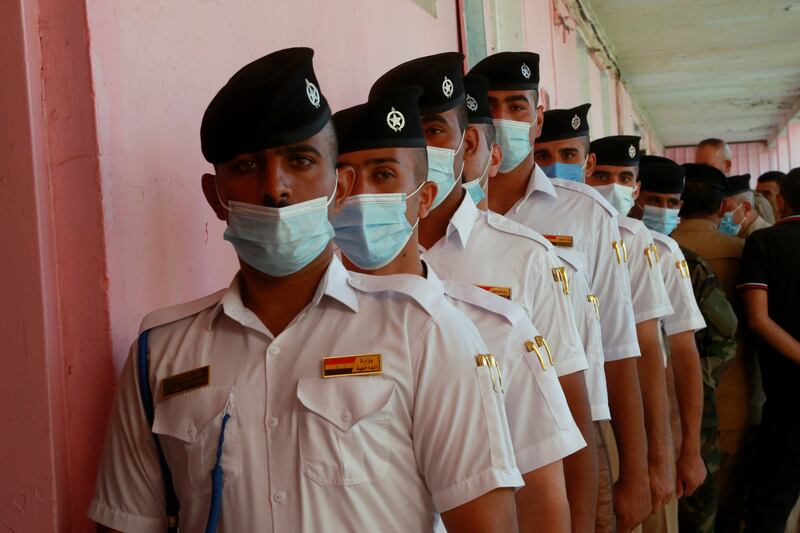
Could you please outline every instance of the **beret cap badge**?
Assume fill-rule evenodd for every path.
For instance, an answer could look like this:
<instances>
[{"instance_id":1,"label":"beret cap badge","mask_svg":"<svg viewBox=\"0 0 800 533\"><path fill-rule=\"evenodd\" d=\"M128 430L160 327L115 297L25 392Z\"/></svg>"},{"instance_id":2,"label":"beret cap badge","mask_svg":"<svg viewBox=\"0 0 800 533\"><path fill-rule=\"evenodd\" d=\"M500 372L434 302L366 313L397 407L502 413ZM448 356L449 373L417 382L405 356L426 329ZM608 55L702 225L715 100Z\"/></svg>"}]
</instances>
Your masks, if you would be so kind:
<instances>
[{"instance_id":1,"label":"beret cap badge","mask_svg":"<svg viewBox=\"0 0 800 533\"><path fill-rule=\"evenodd\" d=\"M574 130L576 130L580 127L581 123L580 117L576 114L577 115L574 115L571 121L571 125Z\"/></svg>"},{"instance_id":2,"label":"beret cap badge","mask_svg":"<svg viewBox=\"0 0 800 533\"><path fill-rule=\"evenodd\" d=\"M474 112L478 110L478 104L475 98L469 95L467 95L466 101L466 105L468 109L468 110Z\"/></svg>"},{"instance_id":3,"label":"beret cap badge","mask_svg":"<svg viewBox=\"0 0 800 533\"><path fill-rule=\"evenodd\" d=\"M405 118L403 114L392 107L390 111L387 115L386 120L388 126L392 131L397 132L401 131L405 125Z\"/></svg>"},{"instance_id":4,"label":"beret cap badge","mask_svg":"<svg viewBox=\"0 0 800 533\"><path fill-rule=\"evenodd\" d=\"M320 94L318 88L311 82L307 79L305 79L306 87L306 93L310 103L316 108L320 108Z\"/></svg>"},{"instance_id":5,"label":"beret cap badge","mask_svg":"<svg viewBox=\"0 0 800 533\"><path fill-rule=\"evenodd\" d=\"M632 145L631 144L628 150L628 155L632 158L634 158L636 155L636 148Z\"/></svg>"},{"instance_id":6,"label":"beret cap badge","mask_svg":"<svg viewBox=\"0 0 800 533\"><path fill-rule=\"evenodd\" d=\"M442 91L445 97L449 98L452 97L454 89L453 82L445 75L442 85Z\"/></svg>"},{"instance_id":7,"label":"beret cap badge","mask_svg":"<svg viewBox=\"0 0 800 533\"><path fill-rule=\"evenodd\" d=\"M521 73L525 79L530 79L531 75L531 71L527 64L523 63L521 67Z\"/></svg>"}]
</instances>

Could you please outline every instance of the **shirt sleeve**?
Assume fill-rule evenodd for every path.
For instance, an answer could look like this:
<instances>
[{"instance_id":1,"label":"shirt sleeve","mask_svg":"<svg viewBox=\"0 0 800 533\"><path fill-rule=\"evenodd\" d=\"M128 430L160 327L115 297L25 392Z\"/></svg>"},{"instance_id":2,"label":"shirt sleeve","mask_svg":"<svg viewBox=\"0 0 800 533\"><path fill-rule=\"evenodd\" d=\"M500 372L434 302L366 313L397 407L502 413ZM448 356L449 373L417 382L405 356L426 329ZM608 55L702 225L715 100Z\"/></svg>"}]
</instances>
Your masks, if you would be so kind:
<instances>
[{"instance_id":1,"label":"shirt sleeve","mask_svg":"<svg viewBox=\"0 0 800 533\"><path fill-rule=\"evenodd\" d=\"M760 240L757 236L751 236L745 243L742 255L740 281L737 287L739 290L756 289L766 290L768 287L768 281L765 257Z\"/></svg>"},{"instance_id":2,"label":"shirt sleeve","mask_svg":"<svg viewBox=\"0 0 800 533\"><path fill-rule=\"evenodd\" d=\"M489 353L475 326L459 311L447 303L446 309L421 337L413 350L417 353L416 384L412 436L418 464L432 493L434 505L440 513L471 501L496 488L522 486L523 482L516 464L501 390L495 374L486 366L477 366L476 355Z\"/></svg>"},{"instance_id":3,"label":"shirt sleeve","mask_svg":"<svg viewBox=\"0 0 800 533\"><path fill-rule=\"evenodd\" d=\"M613 244L621 241L617 220L612 216L606 216L597 229L597 234L593 276L591 280L591 287L595 295L599 298L601 309L601 327L604 355L607 362L641 355L635 327L635 321L631 302L630 279L622 257L618 255Z\"/></svg>"},{"instance_id":4,"label":"shirt sleeve","mask_svg":"<svg viewBox=\"0 0 800 533\"><path fill-rule=\"evenodd\" d=\"M165 526L165 508L164 485L153 437L146 421L138 390L138 381L136 373L136 344L134 344L119 379L96 482L95 493L89 508L88 515L94 521L110 528L128 533L163 533Z\"/></svg>"},{"instance_id":5,"label":"shirt sleeve","mask_svg":"<svg viewBox=\"0 0 800 533\"><path fill-rule=\"evenodd\" d=\"M698 331L706 327L706 323L697 303L688 270L683 253L678 249L674 252L665 246L658 246L661 260L660 261L660 270L674 311L671 315L664 317L663 322L664 330L667 336L688 331Z\"/></svg>"},{"instance_id":6,"label":"shirt sleeve","mask_svg":"<svg viewBox=\"0 0 800 533\"><path fill-rule=\"evenodd\" d=\"M630 236L630 243L625 244L629 250L627 260L631 285L632 304L634 312L634 317L637 324L650 320L667 316L673 313L673 308L670 303L659 266L660 258L653 248L653 242L648 231L645 229L632 234L621 230L622 237Z\"/></svg>"},{"instance_id":7,"label":"shirt sleeve","mask_svg":"<svg viewBox=\"0 0 800 533\"><path fill-rule=\"evenodd\" d=\"M588 365L585 375L592 416L592 420L610 420L610 410L608 404L607 386L605 376L604 359L599 319L600 307L599 301L592 300L587 278L583 269L577 269L566 265L570 273L571 288L570 293L571 305L582 341Z\"/></svg>"},{"instance_id":8,"label":"shirt sleeve","mask_svg":"<svg viewBox=\"0 0 800 533\"><path fill-rule=\"evenodd\" d=\"M529 289L533 294L533 305L531 320L537 329L543 334L551 348L557 375L559 377L588 369L587 355L584 350L581 336L571 307L572 305L562 283L554 281L552 270L561 267L562 263L553 251L537 256L543 260L531 263L527 279L531 281Z\"/></svg>"},{"instance_id":9,"label":"shirt sleeve","mask_svg":"<svg viewBox=\"0 0 800 533\"><path fill-rule=\"evenodd\" d=\"M568 456L585 446L585 442L571 414L564 394L556 374L545 353L528 348L529 343L539 334L528 319L515 323L510 335L505 335L503 376L505 383L505 403L517 465L521 473L525 474Z\"/></svg>"}]
</instances>

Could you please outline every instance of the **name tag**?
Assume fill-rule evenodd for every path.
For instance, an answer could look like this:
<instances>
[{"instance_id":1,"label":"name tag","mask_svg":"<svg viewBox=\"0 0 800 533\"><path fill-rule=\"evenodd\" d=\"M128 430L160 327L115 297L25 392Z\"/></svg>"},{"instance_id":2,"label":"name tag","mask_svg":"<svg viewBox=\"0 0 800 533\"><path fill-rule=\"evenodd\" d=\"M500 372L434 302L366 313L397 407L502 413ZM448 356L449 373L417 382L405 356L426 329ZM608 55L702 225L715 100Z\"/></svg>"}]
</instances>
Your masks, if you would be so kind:
<instances>
[{"instance_id":1,"label":"name tag","mask_svg":"<svg viewBox=\"0 0 800 533\"><path fill-rule=\"evenodd\" d=\"M326 357L322 359L322 378L363 375L378 374L382 373L381 358L381 354L366 354L364 355L357 355Z\"/></svg>"},{"instance_id":2,"label":"name tag","mask_svg":"<svg viewBox=\"0 0 800 533\"><path fill-rule=\"evenodd\" d=\"M210 365L205 366L165 378L161 379L161 398L163 399L208 385L210 382Z\"/></svg>"},{"instance_id":3,"label":"name tag","mask_svg":"<svg viewBox=\"0 0 800 533\"><path fill-rule=\"evenodd\" d=\"M564 247L573 247L573 237L568 235L543 235L553 246Z\"/></svg>"},{"instance_id":4,"label":"name tag","mask_svg":"<svg viewBox=\"0 0 800 533\"><path fill-rule=\"evenodd\" d=\"M511 301L512 295L511 288L509 287L490 286L476 285L479 288L487 291L507 299Z\"/></svg>"}]
</instances>

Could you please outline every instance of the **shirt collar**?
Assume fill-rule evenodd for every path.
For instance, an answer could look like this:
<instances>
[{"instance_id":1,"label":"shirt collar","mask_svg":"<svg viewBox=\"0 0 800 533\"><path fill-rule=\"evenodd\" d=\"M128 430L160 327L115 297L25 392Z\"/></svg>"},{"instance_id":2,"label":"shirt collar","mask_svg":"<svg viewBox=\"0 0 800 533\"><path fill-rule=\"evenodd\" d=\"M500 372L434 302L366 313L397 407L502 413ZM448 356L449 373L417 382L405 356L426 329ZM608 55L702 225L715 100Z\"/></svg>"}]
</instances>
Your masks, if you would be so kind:
<instances>
[{"instance_id":1,"label":"shirt collar","mask_svg":"<svg viewBox=\"0 0 800 533\"><path fill-rule=\"evenodd\" d=\"M558 199L558 195L556 190L550 179L539 166L539 165L535 163L533 172L528 182L528 185L524 196L515 206L514 211L518 212L522 205L532 196L537 192L543 193L556 199Z\"/></svg>"},{"instance_id":2,"label":"shirt collar","mask_svg":"<svg viewBox=\"0 0 800 533\"><path fill-rule=\"evenodd\" d=\"M358 309L358 300L356 292L348 283L350 276L338 257L334 254L330 264L318 287L310 306L317 306L321 300L323 296L328 296L339 301L356 313ZM244 304L241 297L241 289L239 279L239 274L237 274L210 315L207 329L211 330L217 317L222 311L230 318L246 327L254 329L268 335L271 335L259 318L249 309Z\"/></svg>"},{"instance_id":3,"label":"shirt collar","mask_svg":"<svg viewBox=\"0 0 800 533\"><path fill-rule=\"evenodd\" d=\"M469 195L464 194L461 203L456 211L451 218L449 223L445 240L449 239L451 233L454 232L458 235L462 248L466 247L472 230L479 215L477 208Z\"/></svg>"}]
</instances>

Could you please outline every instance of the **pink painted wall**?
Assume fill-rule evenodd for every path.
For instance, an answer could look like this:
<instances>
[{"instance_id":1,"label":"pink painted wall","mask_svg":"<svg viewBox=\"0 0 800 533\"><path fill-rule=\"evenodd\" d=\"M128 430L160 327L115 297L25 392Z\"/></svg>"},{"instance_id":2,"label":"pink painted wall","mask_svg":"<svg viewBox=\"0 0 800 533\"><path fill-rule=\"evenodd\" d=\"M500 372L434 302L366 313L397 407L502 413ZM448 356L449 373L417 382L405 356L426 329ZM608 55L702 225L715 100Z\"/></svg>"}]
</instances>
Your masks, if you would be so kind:
<instances>
[{"instance_id":1,"label":"pink painted wall","mask_svg":"<svg viewBox=\"0 0 800 533\"><path fill-rule=\"evenodd\" d=\"M780 170L786 172L793 168L800 167L800 123L790 123L788 127L776 138L776 142L771 146L764 142L734 143L730 145L733 156L731 174L739 174L750 173L753 187L759 175L770 170ZM694 162L695 146L678 146L665 149L665 155L679 163Z\"/></svg>"},{"instance_id":2,"label":"pink painted wall","mask_svg":"<svg viewBox=\"0 0 800 533\"><path fill-rule=\"evenodd\" d=\"M200 189L200 175L211 168L200 155L199 128L202 112L213 95L238 67L275 49L297 45L313 46L319 83L334 110L365 100L371 83L388 68L419 55L458 49L455 2L438 1L438 18L434 18L410 0L350 0L332 3L309 0L267 3L254 0L211 2L150 0L130 2L89 1L88 6L105 213L114 360L118 367L123 361L143 315L154 308L189 300L227 285L236 268L235 253L222 239L223 227L207 205Z\"/></svg>"},{"instance_id":3,"label":"pink painted wall","mask_svg":"<svg viewBox=\"0 0 800 533\"><path fill-rule=\"evenodd\" d=\"M81 4L68 6L58 0L4 1L2 60L8 77L0 90L3 122L2 163L0 178L3 225L2 248L7 254L0 263L0 283L7 312L0 321L0 343L3 347L0 392L5 412L0 452L2 459L0 523L12 531L84 531L89 526L83 516L104 433L113 385L107 291L99 173L85 11Z\"/></svg>"}]
</instances>

